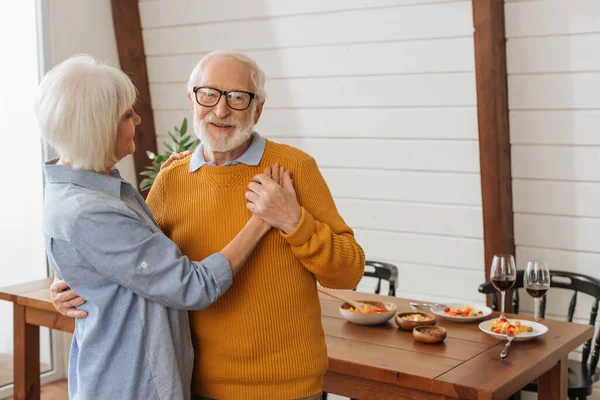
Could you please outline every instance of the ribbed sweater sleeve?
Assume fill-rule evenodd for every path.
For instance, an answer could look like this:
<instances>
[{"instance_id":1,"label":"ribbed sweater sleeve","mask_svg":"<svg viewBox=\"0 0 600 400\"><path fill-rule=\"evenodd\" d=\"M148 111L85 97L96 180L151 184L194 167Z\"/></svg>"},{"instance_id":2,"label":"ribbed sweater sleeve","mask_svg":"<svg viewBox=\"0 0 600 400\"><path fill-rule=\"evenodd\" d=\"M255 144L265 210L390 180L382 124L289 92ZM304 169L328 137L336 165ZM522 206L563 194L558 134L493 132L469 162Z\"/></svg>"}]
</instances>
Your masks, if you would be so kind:
<instances>
[{"instance_id":1,"label":"ribbed sweater sleeve","mask_svg":"<svg viewBox=\"0 0 600 400\"><path fill-rule=\"evenodd\" d=\"M293 178L299 202L302 207L302 216L300 222L294 231L287 235L281 232L282 236L291 247L294 254L300 261L304 267L314 274L320 284L326 287L340 289L352 289L356 287L363 276L365 259L364 252L355 239L352 229L347 225L337 211L333 198L326 183L319 170L315 160L311 156L299 162L298 171Z\"/></svg>"}]
</instances>

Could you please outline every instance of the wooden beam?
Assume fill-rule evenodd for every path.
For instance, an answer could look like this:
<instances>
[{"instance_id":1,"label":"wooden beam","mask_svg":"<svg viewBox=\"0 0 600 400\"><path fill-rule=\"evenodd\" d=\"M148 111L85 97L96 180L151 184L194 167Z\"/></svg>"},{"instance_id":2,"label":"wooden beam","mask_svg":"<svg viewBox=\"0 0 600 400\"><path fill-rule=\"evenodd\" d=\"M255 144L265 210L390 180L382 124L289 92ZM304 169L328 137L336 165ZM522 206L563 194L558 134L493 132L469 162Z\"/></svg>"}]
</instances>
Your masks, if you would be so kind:
<instances>
[{"instance_id":1,"label":"wooden beam","mask_svg":"<svg viewBox=\"0 0 600 400\"><path fill-rule=\"evenodd\" d=\"M152 110L145 54L138 4L138 0L111 0L114 28L121 69L129 74L139 93L139 98L135 108L142 121L137 130L135 138L136 148L134 155L134 160L136 175L140 181L140 174L151 162L146 155L147 151L157 152L155 129ZM141 195L146 196L148 191L144 191Z\"/></svg>"},{"instance_id":2,"label":"wooden beam","mask_svg":"<svg viewBox=\"0 0 600 400\"><path fill-rule=\"evenodd\" d=\"M474 31L475 64L478 114L480 162L485 256L485 280L489 281L491 262L494 254L515 254L513 219L511 162L508 107L504 0L472 0ZM511 294L507 293L506 311L511 311Z\"/></svg>"}]
</instances>

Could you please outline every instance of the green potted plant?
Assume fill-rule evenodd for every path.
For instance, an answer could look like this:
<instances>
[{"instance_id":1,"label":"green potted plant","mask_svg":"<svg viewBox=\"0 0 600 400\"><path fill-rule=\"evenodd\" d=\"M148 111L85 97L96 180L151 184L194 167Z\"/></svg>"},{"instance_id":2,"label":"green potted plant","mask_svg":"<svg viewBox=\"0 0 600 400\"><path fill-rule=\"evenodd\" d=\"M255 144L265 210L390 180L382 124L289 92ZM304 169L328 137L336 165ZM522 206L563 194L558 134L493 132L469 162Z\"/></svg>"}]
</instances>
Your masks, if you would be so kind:
<instances>
[{"instance_id":1,"label":"green potted plant","mask_svg":"<svg viewBox=\"0 0 600 400\"><path fill-rule=\"evenodd\" d=\"M152 162L151 166L146 167L146 170L139 174L145 177L139 184L140 190L149 190L153 184L158 174L163 163L169 158L172 153L179 153L188 150L195 150L200 143L199 139L192 140L192 136L187 133L187 120L185 117L180 127L174 126L175 134L168 131L168 134L172 140L172 143L163 142L166 149L163 154L156 154L147 150L147 156Z\"/></svg>"}]
</instances>

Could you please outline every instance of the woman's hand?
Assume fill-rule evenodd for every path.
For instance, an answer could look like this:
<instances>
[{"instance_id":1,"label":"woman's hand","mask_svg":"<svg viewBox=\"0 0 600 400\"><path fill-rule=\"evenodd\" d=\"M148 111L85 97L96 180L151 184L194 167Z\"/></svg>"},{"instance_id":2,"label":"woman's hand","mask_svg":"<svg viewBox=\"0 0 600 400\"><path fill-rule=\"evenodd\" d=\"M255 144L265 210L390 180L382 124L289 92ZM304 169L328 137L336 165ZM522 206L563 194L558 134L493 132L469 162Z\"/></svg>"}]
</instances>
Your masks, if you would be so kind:
<instances>
[{"instance_id":1,"label":"woman's hand","mask_svg":"<svg viewBox=\"0 0 600 400\"><path fill-rule=\"evenodd\" d=\"M160 169L161 171L175 161L178 160L182 159L189 155L193 153L193 151L189 150L179 153L172 153L168 159L161 165Z\"/></svg>"},{"instance_id":2,"label":"woman's hand","mask_svg":"<svg viewBox=\"0 0 600 400\"><path fill-rule=\"evenodd\" d=\"M263 174L256 175L248 185L249 191L247 191L245 196L248 201L247 206L250 211L273 227L281 230L287 234L291 233L299 223L302 213L301 208L297 200L290 173L276 163L271 169L267 168Z\"/></svg>"},{"instance_id":3,"label":"woman's hand","mask_svg":"<svg viewBox=\"0 0 600 400\"><path fill-rule=\"evenodd\" d=\"M85 300L77 295L73 290L71 290L65 281L61 280L55 275L53 284L50 287L50 294L51 300L56 310L60 312L63 315L74 318L84 318L88 315L86 311L76 309L75 307L79 306L85 303Z\"/></svg>"}]
</instances>

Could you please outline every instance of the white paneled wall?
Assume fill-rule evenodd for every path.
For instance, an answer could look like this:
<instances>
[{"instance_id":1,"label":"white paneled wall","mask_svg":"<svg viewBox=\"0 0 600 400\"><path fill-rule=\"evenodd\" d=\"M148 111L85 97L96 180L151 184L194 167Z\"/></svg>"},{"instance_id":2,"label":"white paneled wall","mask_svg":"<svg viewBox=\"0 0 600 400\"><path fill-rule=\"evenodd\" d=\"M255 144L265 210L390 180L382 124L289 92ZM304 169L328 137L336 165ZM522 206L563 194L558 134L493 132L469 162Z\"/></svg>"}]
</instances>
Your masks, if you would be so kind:
<instances>
[{"instance_id":1,"label":"white paneled wall","mask_svg":"<svg viewBox=\"0 0 600 400\"><path fill-rule=\"evenodd\" d=\"M307 0L301 1L255 0L249 1L223 0L216 3L181 0L140 1L140 7L155 120L159 143L166 139L166 132L189 115L185 84L193 67L207 52L217 49L232 49L244 52L256 60L266 72L268 100L257 130L270 139L299 147L315 157L329 185L342 215L353 228L369 259L392 262L400 268L398 295L437 301L458 299L483 302L476 289L483 279L483 241L474 66L473 31L471 1L409 0Z\"/></svg>"},{"instance_id":2,"label":"white paneled wall","mask_svg":"<svg viewBox=\"0 0 600 400\"><path fill-rule=\"evenodd\" d=\"M526 1L506 2L507 65L509 76L509 99L512 152L513 193L515 217L515 237L519 267L523 268L528 259L540 259L549 262L551 269L572 271L600 278L600 133L598 129L600 125L600 2L593 0L561 1L556 0L546 1ZM552 318L565 319L569 299L558 290L549 292L548 312ZM589 317L590 299L580 296L576 322L586 323ZM532 310L531 302L524 307Z\"/></svg>"}]
</instances>

